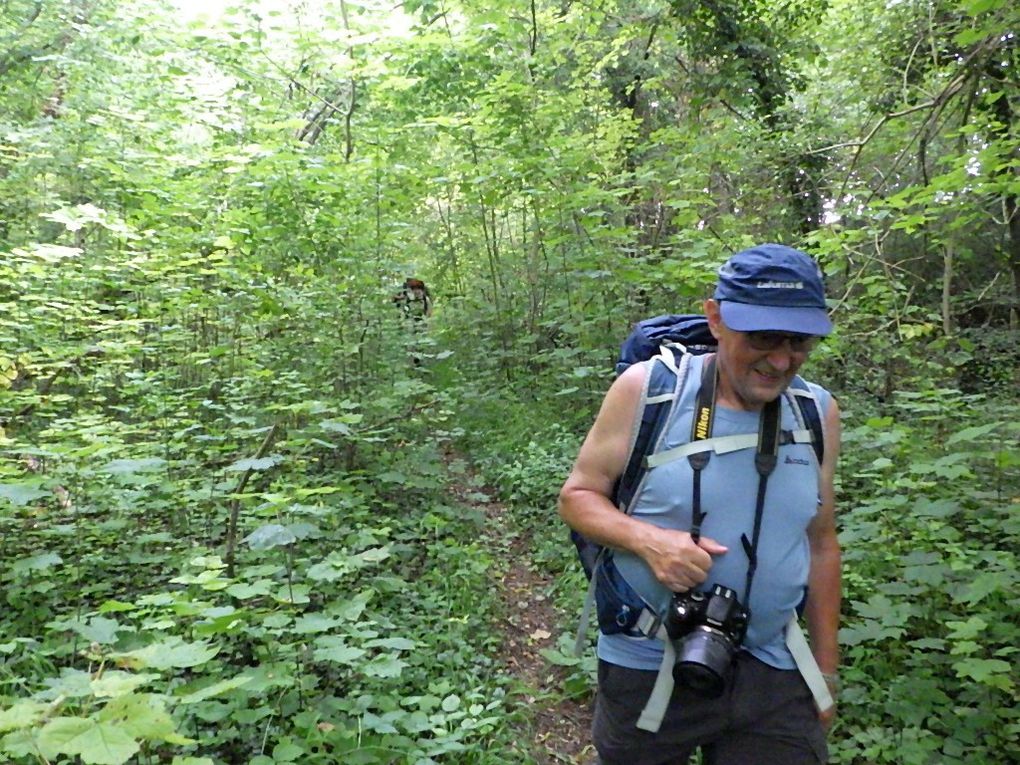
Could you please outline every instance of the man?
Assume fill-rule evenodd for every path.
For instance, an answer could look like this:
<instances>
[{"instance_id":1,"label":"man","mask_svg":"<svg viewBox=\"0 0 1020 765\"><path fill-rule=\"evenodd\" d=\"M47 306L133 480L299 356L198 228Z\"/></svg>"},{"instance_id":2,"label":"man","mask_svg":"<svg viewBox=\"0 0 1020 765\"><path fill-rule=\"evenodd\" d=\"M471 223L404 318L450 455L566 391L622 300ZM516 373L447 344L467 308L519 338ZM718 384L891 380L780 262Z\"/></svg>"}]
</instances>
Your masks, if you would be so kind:
<instances>
[{"instance_id":1,"label":"man","mask_svg":"<svg viewBox=\"0 0 1020 765\"><path fill-rule=\"evenodd\" d=\"M826 761L825 733L833 714L832 707L820 712L787 644L787 623L799 605L804 607L811 649L816 684L835 692L838 659L837 634L841 592L840 552L835 529L833 479L839 446L839 411L826 390L811 384L824 424L824 459L819 467L810 443L780 443L775 467L762 486L753 448L710 455L696 482L689 459L679 459L649 469L627 515L613 504L614 485L626 466L647 371L652 361L630 367L611 386L560 495L560 515L569 526L590 540L611 549L616 570L650 603L668 603L673 593L708 592L713 584L731 588L750 611L749 624L732 661L721 697L709 698L681 682L675 685L656 730L640 723L642 712L656 684L666 643L657 637L601 633L598 644L599 680L592 735L603 765L683 765L699 747L707 765L794 765ZM665 427L664 449L691 442L697 395L710 377L716 381L710 437L764 432L762 412L779 399L783 431L796 429L796 416L785 392L817 340L831 331L820 270L808 255L786 246L765 244L735 254L720 270L715 294L703 307L718 346L715 355L689 357L679 402ZM700 508L701 521L695 525L693 506Z\"/></svg>"},{"instance_id":2,"label":"man","mask_svg":"<svg viewBox=\"0 0 1020 765\"><path fill-rule=\"evenodd\" d=\"M431 297L425 284L422 280L415 278L407 278L403 284L401 290L393 296L393 301L400 309L406 318L417 324L422 322L431 315L432 304Z\"/></svg>"},{"instance_id":3,"label":"man","mask_svg":"<svg viewBox=\"0 0 1020 765\"><path fill-rule=\"evenodd\" d=\"M392 297L393 303L399 307L404 319L404 329L410 352L410 362L415 367L421 366L422 359L418 352L418 347L421 343L421 336L426 328L426 322L432 313L432 305L431 296L424 282L420 279L409 277L404 282L401 289Z\"/></svg>"}]
</instances>

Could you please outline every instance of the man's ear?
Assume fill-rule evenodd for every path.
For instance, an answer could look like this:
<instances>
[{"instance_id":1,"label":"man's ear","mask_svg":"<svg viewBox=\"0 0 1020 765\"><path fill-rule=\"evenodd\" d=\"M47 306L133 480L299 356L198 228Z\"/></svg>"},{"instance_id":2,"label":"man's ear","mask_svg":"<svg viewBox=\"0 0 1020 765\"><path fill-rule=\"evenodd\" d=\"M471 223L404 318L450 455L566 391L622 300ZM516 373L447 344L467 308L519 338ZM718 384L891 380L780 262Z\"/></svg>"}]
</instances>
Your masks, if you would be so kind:
<instances>
[{"instance_id":1,"label":"man's ear","mask_svg":"<svg viewBox=\"0 0 1020 765\"><path fill-rule=\"evenodd\" d=\"M715 299L709 298L704 301L703 306L704 313L708 321L709 328L714 337L718 340L720 336L720 330L722 326L721 314L719 304Z\"/></svg>"}]
</instances>

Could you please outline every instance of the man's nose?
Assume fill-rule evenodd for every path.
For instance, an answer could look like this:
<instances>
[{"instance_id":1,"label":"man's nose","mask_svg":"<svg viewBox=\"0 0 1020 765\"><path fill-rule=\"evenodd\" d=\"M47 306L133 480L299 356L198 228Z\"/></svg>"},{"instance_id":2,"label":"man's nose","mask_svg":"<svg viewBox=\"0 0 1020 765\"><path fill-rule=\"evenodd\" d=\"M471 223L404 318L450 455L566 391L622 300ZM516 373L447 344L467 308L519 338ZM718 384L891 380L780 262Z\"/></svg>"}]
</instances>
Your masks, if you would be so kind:
<instances>
[{"instance_id":1,"label":"man's nose","mask_svg":"<svg viewBox=\"0 0 1020 765\"><path fill-rule=\"evenodd\" d=\"M793 351L791 347L791 342L789 338L785 338L780 345L768 353L767 359L771 367L780 372L784 372L788 370L793 363Z\"/></svg>"}]
</instances>

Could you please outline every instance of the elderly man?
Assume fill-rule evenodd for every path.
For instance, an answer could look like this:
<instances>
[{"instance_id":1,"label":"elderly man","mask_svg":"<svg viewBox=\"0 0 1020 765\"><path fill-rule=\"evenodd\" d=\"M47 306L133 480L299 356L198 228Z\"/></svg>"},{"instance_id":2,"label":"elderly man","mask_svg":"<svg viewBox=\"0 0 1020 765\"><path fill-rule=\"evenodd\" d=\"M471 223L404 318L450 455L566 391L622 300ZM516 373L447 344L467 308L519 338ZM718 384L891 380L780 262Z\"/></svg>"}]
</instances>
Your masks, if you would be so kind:
<instances>
[{"instance_id":1,"label":"elderly man","mask_svg":"<svg viewBox=\"0 0 1020 765\"><path fill-rule=\"evenodd\" d=\"M720 269L714 296L703 304L709 327L718 344L715 354L687 357L678 395L658 451L684 452L683 445L704 442L703 458L662 459L649 469L624 513L613 503L614 487L626 467L649 369L657 360L631 366L611 386L560 495L560 515L573 530L610 550L616 572L658 615L648 633L603 631L598 641L599 681L592 734L602 765L682 765L700 748L705 762L714 765L796 765L826 761L825 735L834 707L815 701L835 693L838 658L837 634L841 592L840 555L834 520L833 476L839 450L839 413L835 400L824 388L808 383L801 386L815 400L824 428L824 450L791 435L804 429L788 389L819 338L831 332L820 269L808 255L783 245L765 244L737 253ZM770 426L776 435L770 469L761 469L762 441ZM810 641L797 656L797 611L805 614ZM734 437L760 434L747 448L710 450ZM649 714L655 695L660 697L658 714Z\"/></svg>"}]
</instances>

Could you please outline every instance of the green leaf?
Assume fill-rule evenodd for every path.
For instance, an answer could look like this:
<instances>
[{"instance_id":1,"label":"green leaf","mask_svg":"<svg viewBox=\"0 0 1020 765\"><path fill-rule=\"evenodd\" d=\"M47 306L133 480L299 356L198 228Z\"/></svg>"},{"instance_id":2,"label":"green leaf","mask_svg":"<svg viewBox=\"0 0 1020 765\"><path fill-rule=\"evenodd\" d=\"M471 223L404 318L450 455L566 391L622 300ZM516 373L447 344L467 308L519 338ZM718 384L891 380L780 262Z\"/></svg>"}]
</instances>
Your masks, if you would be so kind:
<instances>
[{"instance_id":1,"label":"green leaf","mask_svg":"<svg viewBox=\"0 0 1020 765\"><path fill-rule=\"evenodd\" d=\"M339 620L335 618L319 613L314 613L301 616L295 622L291 630L295 634L311 634L330 631L339 624Z\"/></svg>"},{"instance_id":2,"label":"green leaf","mask_svg":"<svg viewBox=\"0 0 1020 765\"><path fill-rule=\"evenodd\" d=\"M161 458L141 458L139 459L115 459L103 466L102 471L115 475L133 475L141 473L151 473L166 469L167 461Z\"/></svg>"},{"instance_id":3,"label":"green leaf","mask_svg":"<svg viewBox=\"0 0 1020 765\"><path fill-rule=\"evenodd\" d=\"M0 751L18 758L23 758L30 761L38 761L41 757L38 742L38 731L27 728L21 728L5 735L0 741Z\"/></svg>"},{"instance_id":4,"label":"green leaf","mask_svg":"<svg viewBox=\"0 0 1020 765\"><path fill-rule=\"evenodd\" d=\"M371 648L386 648L399 651L413 650L418 645L415 641L405 638L398 637L394 638L384 638L372 640L365 643L366 647Z\"/></svg>"},{"instance_id":5,"label":"green leaf","mask_svg":"<svg viewBox=\"0 0 1020 765\"><path fill-rule=\"evenodd\" d=\"M50 678L46 683L50 692L72 698L88 697L92 695L91 683L93 678L91 673L81 670L66 668L61 671L59 678Z\"/></svg>"},{"instance_id":6,"label":"green leaf","mask_svg":"<svg viewBox=\"0 0 1020 765\"><path fill-rule=\"evenodd\" d=\"M97 610L100 613L112 613L132 611L138 607L135 604L111 599L103 602Z\"/></svg>"},{"instance_id":7,"label":"green leaf","mask_svg":"<svg viewBox=\"0 0 1020 765\"><path fill-rule=\"evenodd\" d=\"M24 506L29 503L50 495L49 491L38 488L38 482L31 483L18 483L0 484L0 498L6 499L16 506Z\"/></svg>"},{"instance_id":8,"label":"green leaf","mask_svg":"<svg viewBox=\"0 0 1020 765\"><path fill-rule=\"evenodd\" d=\"M114 670L108 670L100 677L91 682L92 693L97 697L116 697L125 696L159 677L155 674L137 674Z\"/></svg>"},{"instance_id":9,"label":"green leaf","mask_svg":"<svg viewBox=\"0 0 1020 765\"><path fill-rule=\"evenodd\" d=\"M99 617L94 617L87 623L72 621L64 623L66 627L76 632L89 641L105 645L113 644L117 638L116 634L121 627L115 620Z\"/></svg>"},{"instance_id":10,"label":"green leaf","mask_svg":"<svg viewBox=\"0 0 1020 765\"><path fill-rule=\"evenodd\" d=\"M371 677L388 678L399 678L407 663L394 656L380 656L365 664L361 668L362 672L367 676Z\"/></svg>"},{"instance_id":11,"label":"green leaf","mask_svg":"<svg viewBox=\"0 0 1020 765\"><path fill-rule=\"evenodd\" d=\"M985 37L985 31L981 29L964 29L957 33L953 39L956 44L961 47L967 47L979 41Z\"/></svg>"},{"instance_id":12,"label":"green leaf","mask_svg":"<svg viewBox=\"0 0 1020 765\"><path fill-rule=\"evenodd\" d=\"M1006 0L963 0L962 6L969 15L976 16L999 7L1003 7Z\"/></svg>"},{"instance_id":13,"label":"green leaf","mask_svg":"<svg viewBox=\"0 0 1020 765\"><path fill-rule=\"evenodd\" d=\"M253 550L265 550L294 543L297 539L293 532L288 528L279 524L267 524L255 530L244 539Z\"/></svg>"},{"instance_id":14,"label":"green leaf","mask_svg":"<svg viewBox=\"0 0 1020 765\"><path fill-rule=\"evenodd\" d=\"M105 216L105 210L87 203L59 209L48 213L42 213L40 217L62 224L69 231L79 231L85 224L101 222Z\"/></svg>"},{"instance_id":15,"label":"green leaf","mask_svg":"<svg viewBox=\"0 0 1020 765\"><path fill-rule=\"evenodd\" d=\"M997 422L987 424L969 427L955 433L946 440L946 445L953 445L962 442L968 442L978 440L991 433L1000 427L1002 423Z\"/></svg>"},{"instance_id":16,"label":"green leaf","mask_svg":"<svg viewBox=\"0 0 1020 765\"><path fill-rule=\"evenodd\" d=\"M333 582L338 580L347 574L347 570L335 567L333 563L328 560L324 560L309 567L306 572L306 576L313 581L326 582Z\"/></svg>"},{"instance_id":17,"label":"green leaf","mask_svg":"<svg viewBox=\"0 0 1020 765\"><path fill-rule=\"evenodd\" d=\"M997 572L983 572L975 577L964 589L963 593L954 598L955 601L973 605L977 604L993 593L1000 591L1008 591L1011 583L1004 574Z\"/></svg>"},{"instance_id":18,"label":"green leaf","mask_svg":"<svg viewBox=\"0 0 1020 765\"><path fill-rule=\"evenodd\" d=\"M226 588L226 592L233 597L243 600L268 595L275 584L272 580L263 579L252 583L236 583Z\"/></svg>"},{"instance_id":19,"label":"green leaf","mask_svg":"<svg viewBox=\"0 0 1020 765\"><path fill-rule=\"evenodd\" d=\"M220 681L196 691L180 696L179 703L184 704L188 704L197 703L218 696L245 685L252 681L252 677L248 675L238 675L236 677Z\"/></svg>"},{"instance_id":20,"label":"green leaf","mask_svg":"<svg viewBox=\"0 0 1020 765\"><path fill-rule=\"evenodd\" d=\"M32 726L43 717L48 708L47 704L31 700L19 700L10 707L0 710L0 733Z\"/></svg>"},{"instance_id":21,"label":"green leaf","mask_svg":"<svg viewBox=\"0 0 1020 765\"><path fill-rule=\"evenodd\" d=\"M58 263L63 260L80 256L83 252L81 248L64 246L53 244L37 244L27 253L48 263Z\"/></svg>"},{"instance_id":22,"label":"green leaf","mask_svg":"<svg viewBox=\"0 0 1020 765\"><path fill-rule=\"evenodd\" d=\"M441 707L445 712L450 713L455 711L461 707L461 700L459 696L455 694L450 694L442 700Z\"/></svg>"},{"instance_id":23,"label":"green leaf","mask_svg":"<svg viewBox=\"0 0 1020 765\"><path fill-rule=\"evenodd\" d=\"M327 420L320 423L322 429L328 432L334 432L343 435L349 435L351 432L351 428L348 423L336 420Z\"/></svg>"},{"instance_id":24,"label":"green leaf","mask_svg":"<svg viewBox=\"0 0 1020 765\"><path fill-rule=\"evenodd\" d=\"M949 637L955 640L963 640L976 638L987 630L988 624L985 620L977 616L972 616L966 621L947 621L945 625L951 629Z\"/></svg>"},{"instance_id":25,"label":"green leaf","mask_svg":"<svg viewBox=\"0 0 1020 765\"><path fill-rule=\"evenodd\" d=\"M352 665L367 653L364 649L347 645L343 637L335 636L317 638L314 644L318 646L314 652L314 658L318 661L325 661L347 665Z\"/></svg>"},{"instance_id":26,"label":"green leaf","mask_svg":"<svg viewBox=\"0 0 1020 765\"><path fill-rule=\"evenodd\" d=\"M389 547L385 547L371 548L363 551L357 555L353 556L352 560L367 564L377 563L385 560L391 557L391 551Z\"/></svg>"},{"instance_id":27,"label":"green leaf","mask_svg":"<svg viewBox=\"0 0 1020 765\"><path fill-rule=\"evenodd\" d=\"M163 697L152 694L124 696L114 699L105 706L98 715L99 720L120 725L128 734L137 739L166 742L183 745L195 742L178 734L172 718L166 710Z\"/></svg>"},{"instance_id":28,"label":"green leaf","mask_svg":"<svg viewBox=\"0 0 1020 765\"><path fill-rule=\"evenodd\" d=\"M557 666L566 666L564 667L576 666L581 663L582 658L566 654L558 650L550 648L546 648L539 651L540 655L544 657L550 664Z\"/></svg>"},{"instance_id":29,"label":"green leaf","mask_svg":"<svg viewBox=\"0 0 1020 765\"><path fill-rule=\"evenodd\" d=\"M359 593L347 601L331 606L329 612L340 620L351 622L357 621L362 615L367 607L368 602L372 599L373 595L372 591L364 591Z\"/></svg>"},{"instance_id":30,"label":"green leaf","mask_svg":"<svg viewBox=\"0 0 1020 765\"><path fill-rule=\"evenodd\" d=\"M81 756L83 762L89 765L122 765L141 749L132 736L122 727L113 723L99 722L90 719L71 717L61 717L53 720L43 727L39 734L39 746L44 755L51 759L60 754Z\"/></svg>"},{"instance_id":31,"label":"green leaf","mask_svg":"<svg viewBox=\"0 0 1020 765\"><path fill-rule=\"evenodd\" d=\"M187 643L177 636L131 652L116 653L111 656L118 664L135 669L146 668L161 670L173 668L188 668L198 666L211 660L219 652L219 648L204 641Z\"/></svg>"},{"instance_id":32,"label":"green leaf","mask_svg":"<svg viewBox=\"0 0 1020 765\"><path fill-rule=\"evenodd\" d=\"M281 603L294 604L304 604L310 602L310 586L303 584L297 585L290 585L285 583L279 587L272 597L277 601Z\"/></svg>"},{"instance_id":33,"label":"green leaf","mask_svg":"<svg viewBox=\"0 0 1020 765\"><path fill-rule=\"evenodd\" d=\"M398 730L389 719L385 719L389 716L379 716L367 711L363 717L363 724L366 729L382 734L388 735L398 733Z\"/></svg>"},{"instance_id":34,"label":"green leaf","mask_svg":"<svg viewBox=\"0 0 1020 765\"><path fill-rule=\"evenodd\" d=\"M237 461L226 467L225 470L234 472L259 471L267 470L283 462L285 458L281 455L275 454L261 458L248 458Z\"/></svg>"},{"instance_id":35,"label":"green leaf","mask_svg":"<svg viewBox=\"0 0 1020 765\"><path fill-rule=\"evenodd\" d=\"M992 659L967 658L955 663L953 667L959 677L964 678L971 678L977 682L1006 690L1012 690L1013 682L1009 676L1012 668L1010 663L1002 660Z\"/></svg>"},{"instance_id":36,"label":"green leaf","mask_svg":"<svg viewBox=\"0 0 1020 765\"><path fill-rule=\"evenodd\" d=\"M272 754L274 762L278 763L297 762L301 757L307 753L307 750L299 746L289 738L282 741L273 748Z\"/></svg>"},{"instance_id":37,"label":"green leaf","mask_svg":"<svg viewBox=\"0 0 1020 765\"><path fill-rule=\"evenodd\" d=\"M57 553L44 553L37 555L20 559L14 562L11 567L11 572L15 574L23 573L29 571L36 571L45 570L62 563L62 559Z\"/></svg>"}]
</instances>

